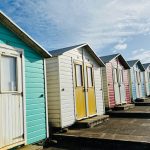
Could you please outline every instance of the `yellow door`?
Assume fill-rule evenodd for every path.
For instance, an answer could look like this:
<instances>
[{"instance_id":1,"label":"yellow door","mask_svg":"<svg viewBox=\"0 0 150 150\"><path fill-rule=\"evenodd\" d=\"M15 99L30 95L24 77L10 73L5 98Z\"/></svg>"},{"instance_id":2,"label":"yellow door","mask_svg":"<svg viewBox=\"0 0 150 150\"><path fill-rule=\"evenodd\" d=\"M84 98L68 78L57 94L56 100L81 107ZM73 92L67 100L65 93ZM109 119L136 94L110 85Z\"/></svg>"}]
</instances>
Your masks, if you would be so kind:
<instances>
[{"instance_id":1,"label":"yellow door","mask_svg":"<svg viewBox=\"0 0 150 150\"><path fill-rule=\"evenodd\" d=\"M76 116L78 120L81 119L85 118L87 116L86 107L85 91L84 80L84 76L83 65L79 63L77 64L75 64L75 89L76 105Z\"/></svg>"},{"instance_id":2,"label":"yellow door","mask_svg":"<svg viewBox=\"0 0 150 150\"><path fill-rule=\"evenodd\" d=\"M87 93L88 101L88 110L89 116L92 116L96 114L96 103L95 92L94 83L93 68L88 66L87 65L86 71L87 69L87 89L88 95Z\"/></svg>"}]
</instances>

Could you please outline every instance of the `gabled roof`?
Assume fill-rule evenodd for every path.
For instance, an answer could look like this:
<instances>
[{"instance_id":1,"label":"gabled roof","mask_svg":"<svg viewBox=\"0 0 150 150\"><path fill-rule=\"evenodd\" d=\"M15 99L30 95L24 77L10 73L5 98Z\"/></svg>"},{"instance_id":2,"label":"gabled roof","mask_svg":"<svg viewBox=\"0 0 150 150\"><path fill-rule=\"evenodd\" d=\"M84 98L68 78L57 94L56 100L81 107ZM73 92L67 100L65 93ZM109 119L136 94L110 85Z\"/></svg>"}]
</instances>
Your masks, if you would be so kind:
<instances>
[{"instance_id":1,"label":"gabled roof","mask_svg":"<svg viewBox=\"0 0 150 150\"><path fill-rule=\"evenodd\" d=\"M130 66L131 67L132 67L137 64L139 67L141 71L145 71L144 67L140 61L141 60L129 60L131 61L127 61Z\"/></svg>"},{"instance_id":2,"label":"gabled roof","mask_svg":"<svg viewBox=\"0 0 150 150\"><path fill-rule=\"evenodd\" d=\"M85 47L86 49L96 61L100 66L104 67L105 65L102 60L98 57L92 49L88 44L84 43L85 44L81 44L68 47L55 50L49 51L49 52L52 56L53 57L61 55L66 52L77 48Z\"/></svg>"},{"instance_id":3,"label":"gabled roof","mask_svg":"<svg viewBox=\"0 0 150 150\"><path fill-rule=\"evenodd\" d=\"M122 55L118 53L119 54L114 54L105 56L101 56L100 59L103 59L101 60L105 63L107 63L118 57L118 58L122 63L126 69L130 69L130 67L126 60L124 59Z\"/></svg>"},{"instance_id":4,"label":"gabled roof","mask_svg":"<svg viewBox=\"0 0 150 150\"><path fill-rule=\"evenodd\" d=\"M150 63L147 63L143 64L144 68L147 69L150 65Z\"/></svg>"},{"instance_id":5,"label":"gabled roof","mask_svg":"<svg viewBox=\"0 0 150 150\"><path fill-rule=\"evenodd\" d=\"M78 48L81 46L81 47L85 45L86 44L79 44L77 45L71 46L63 48L62 48L55 50L49 51L49 53L53 56L58 56L63 54L63 53L73 49Z\"/></svg>"},{"instance_id":6,"label":"gabled roof","mask_svg":"<svg viewBox=\"0 0 150 150\"><path fill-rule=\"evenodd\" d=\"M118 54L114 54L110 55L102 56L100 57L104 63L107 63L118 56Z\"/></svg>"},{"instance_id":7,"label":"gabled roof","mask_svg":"<svg viewBox=\"0 0 150 150\"><path fill-rule=\"evenodd\" d=\"M44 57L48 58L49 57L51 56L45 49L34 40L24 31L7 16L1 11L0 12L0 23L1 23L5 26L16 35L23 41L28 45L31 47L38 53Z\"/></svg>"}]
</instances>

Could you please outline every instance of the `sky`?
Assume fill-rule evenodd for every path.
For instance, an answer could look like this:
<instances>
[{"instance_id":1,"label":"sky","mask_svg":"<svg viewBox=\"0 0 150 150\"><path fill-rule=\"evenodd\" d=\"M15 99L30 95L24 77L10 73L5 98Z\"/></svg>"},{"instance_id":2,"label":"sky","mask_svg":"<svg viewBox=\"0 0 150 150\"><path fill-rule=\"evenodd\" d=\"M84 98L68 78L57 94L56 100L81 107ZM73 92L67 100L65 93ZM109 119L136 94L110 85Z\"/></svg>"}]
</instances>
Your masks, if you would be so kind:
<instances>
[{"instance_id":1,"label":"sky","mask_svg":"<svg viewBox=\"0 0 150 150\"><path fill-rule=\"evenodd\" d=\"M140 59L144 63L150 62L150 0L0 0L0 9L32 37L41 45L49 51L52 50L65 47L83 43L88 43L98 56L102 56L116 53L120 53L127 59L125 60Z\"/></svg>"}]
</instances>

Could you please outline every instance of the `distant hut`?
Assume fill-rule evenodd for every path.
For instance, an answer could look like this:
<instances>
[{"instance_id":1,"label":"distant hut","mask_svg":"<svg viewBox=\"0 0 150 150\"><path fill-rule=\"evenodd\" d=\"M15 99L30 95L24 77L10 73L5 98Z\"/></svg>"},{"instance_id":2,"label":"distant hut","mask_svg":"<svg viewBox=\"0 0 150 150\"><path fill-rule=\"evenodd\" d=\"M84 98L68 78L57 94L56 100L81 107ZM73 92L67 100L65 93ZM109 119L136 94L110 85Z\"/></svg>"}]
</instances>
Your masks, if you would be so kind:
<instances>
[{"instance_id":1,"label":"distant hut","mask_svg":"<svg viewBox=\"0 0 150 150\"><path fill-rule=\"evenodd\" d=\"M116 54L112 55L109 55L100 57L107 67L103 68L103 86L104 94L105 106L108 108L113 108L117 105L119 105L131 103L130 91L129 78L128 71L130 68L128 64L125 60L121 54Z\"/></svg>"},{"instance_id":2,"label":"distant hut","mask_svg":"<svg viewBox=\"0 0 150 150\"><path fill-rule=\"evenodd\" d=\"M102 69L105 65L97 56L88 44L80 44L82 45L77 45L56 50L49 51L53 58L47 59L47 73L48 101L49 123L54 127L60 128L64 128L70 126L76 122L76 121L98 115L103 115L105 112L103 100L102 83L102 77L101 75Z\"/></svg>"},{"instance_id":3,"label":"distant hut","mask_svg":"<svg viewBox=\"0 0 150 150\"><path fill-rule=\"evenodd\" d=\"M132 98L134 100L145 97L145 92L144 77L144 71L145 71L144 67L141 63L140 60L130 60L132 61L127 61L130 66L130 68L131 68L129 73L130 73L131 84Z\"/></svg>"}]
</instances>

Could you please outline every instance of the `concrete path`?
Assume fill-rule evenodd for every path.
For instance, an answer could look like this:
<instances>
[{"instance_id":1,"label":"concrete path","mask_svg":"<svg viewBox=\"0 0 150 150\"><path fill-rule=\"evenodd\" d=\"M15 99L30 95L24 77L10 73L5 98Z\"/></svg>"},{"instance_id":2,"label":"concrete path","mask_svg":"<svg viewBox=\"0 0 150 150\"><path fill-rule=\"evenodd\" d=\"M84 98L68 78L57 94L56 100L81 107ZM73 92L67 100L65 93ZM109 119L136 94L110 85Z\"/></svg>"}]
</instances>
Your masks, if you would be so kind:
<instances>
[{"instance_id":1,"label":"concrete path","mask_svg":"<svg viewBox=\"0 0 150 150\"><path fill-rule=\"evenodd\" d=\"M123 150L124 148L130 150L128 149L140 150L142 147L142 150L146 150L150 149L150 119L142 119L122 118L110 118L110 120L97 127L93 128L84 129L76 130L70 130L66 133L60 133L54 134L54 138L61 142L59 143L62 144L66 142L67 142L67 145L71 144L71 146L77 146L77 145L82 147L82 142L85 147L86 143L87 143L88 147L96 146L92 148L97 149L95 148L100 147L105 150L105 149L109 148L117 150L117 149L120 150L119 149Z\"/></svg>"}]
</instances>

